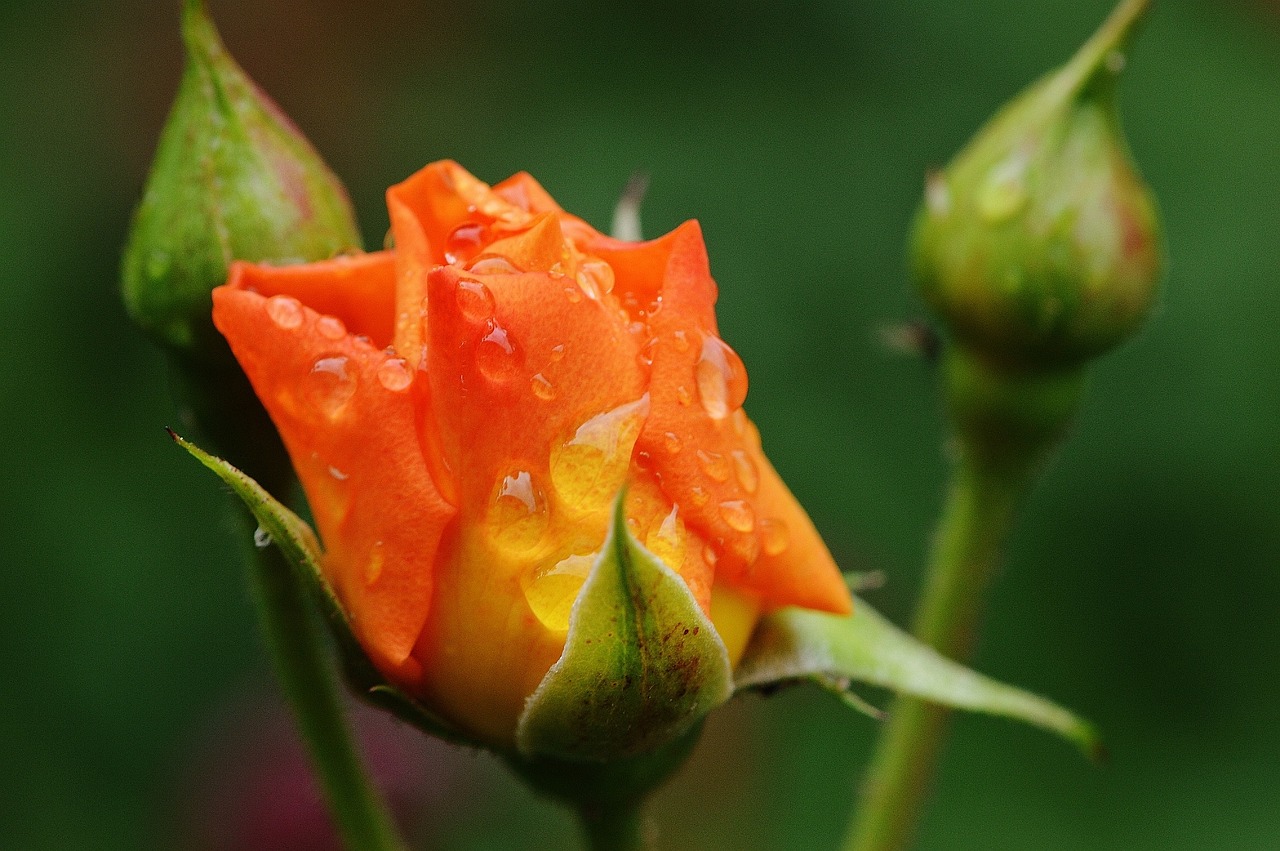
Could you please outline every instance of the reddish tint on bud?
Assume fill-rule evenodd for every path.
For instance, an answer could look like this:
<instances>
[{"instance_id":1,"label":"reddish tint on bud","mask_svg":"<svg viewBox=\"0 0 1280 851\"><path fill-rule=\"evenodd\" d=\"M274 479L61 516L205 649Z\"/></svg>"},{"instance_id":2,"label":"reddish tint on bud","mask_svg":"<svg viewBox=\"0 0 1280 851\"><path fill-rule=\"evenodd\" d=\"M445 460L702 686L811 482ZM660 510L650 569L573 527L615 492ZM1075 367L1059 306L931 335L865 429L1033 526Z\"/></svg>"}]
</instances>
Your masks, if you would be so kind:
<instances>
[{"instance_id":1,"label":"reddish tint on bud","mask_svg":"<svg viewBox=\"0 0 1280 851\"><path fill-rule=\"evenodd\" d=\"M124 299L133 320L163 344L199 360L218 359L227 348L210 324L211 290L224 282L233 259L293 263L327 258L359 247L360 240L346 191L298 129L249 78L226 51L200 0L186 1L182 21L186 65L126 247L122 271Z\"/></svg>"}]
</instances>

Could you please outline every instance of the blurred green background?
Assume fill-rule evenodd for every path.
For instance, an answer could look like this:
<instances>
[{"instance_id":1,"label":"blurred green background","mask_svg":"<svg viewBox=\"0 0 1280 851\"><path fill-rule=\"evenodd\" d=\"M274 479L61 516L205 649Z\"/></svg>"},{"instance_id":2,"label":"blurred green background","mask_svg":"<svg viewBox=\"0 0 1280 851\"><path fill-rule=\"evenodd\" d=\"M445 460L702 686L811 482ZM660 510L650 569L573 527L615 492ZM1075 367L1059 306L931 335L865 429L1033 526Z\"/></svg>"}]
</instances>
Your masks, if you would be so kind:
<instances>
[{"instance_id":1,"label":"blurred green background","mask_svg":"<svg viewBox=\"0 0 1280 851\"><path fill-rule=\"evenodd\" d=\"M1072 52L1109 10L1109 0L889 0L787 4L748 0L654 0L611 7L586 0L355 4L335 0L209 0L231 50L304 129L351 189L369 245L383 242L383 189L435 158L454 157L486 181L529 169L566 207L602 227L632 170L652 175L643 221L651 235L700 218L721 292L721 329L751 370L749 406L772 457L847 569L884 569L890 582L869 599L900 622L909 612L945 472L942 423L929 367L885 350L877 329L922 314L904 276L903 237L927 168L943 163L996 106ZM977 668L1052 696L1099 722L1114 758L1100 769L1048 735L985 717L959 717L920 840L921 849L1280 848L1280 327L1280 15L1261 0L1162 0L1138 41L1122 89L1130 145L1164 206L1171 262L1162 303L1141 337L1099 364L1079 427L1030 500L993 598ZM0 516L0 849L328 847L306 824L243 827L272 795L315 809L265 669L220 487L163 436L174 416L162 356L128 325L116 291L120 247L180 70L176 1L110 0L61 4L8 0L0 9ZM692 764L658 801L664 849L833 848L876 727L822 694L798 689L719 712ZM363 718L424 849L570 847L576 833L568 817L524 791L488 758L416 742L411 734Z\"/></svg>"}]
</instances>

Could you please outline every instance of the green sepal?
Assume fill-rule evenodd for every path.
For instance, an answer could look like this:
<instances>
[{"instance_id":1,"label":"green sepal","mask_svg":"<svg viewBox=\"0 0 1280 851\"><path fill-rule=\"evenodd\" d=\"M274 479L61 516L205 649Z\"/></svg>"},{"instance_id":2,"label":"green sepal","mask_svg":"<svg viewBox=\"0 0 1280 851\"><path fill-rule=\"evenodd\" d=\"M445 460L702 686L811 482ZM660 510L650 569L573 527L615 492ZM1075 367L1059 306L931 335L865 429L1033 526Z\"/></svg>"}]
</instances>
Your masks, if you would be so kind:
<instances>
[{"instance_id":1,"label":"green sepal","mask_svg":"<svg viewBox=\"0 0 1280 851\"><path fill-rule=\"evenodd\" d=\"M254 480L231 464L206 452L169 429L173 440L215 474L240 498L259 523L260 531L266 538L255 541L259 546L276 545L295 569L300 581L314 593L334 637L348 684L357 695L427 733L455 743L471 745L475 743L422 705L387 682L370 661L353 633L340 603L320 567L322 552L317 538L310 526L287 507L273 497Z\"/></svg>"},{"instance_id":2,"label":"green sepal","mask_svg":"<svg viewBox=\"0 0 1280 851\"><path fill-rule=\"evenodd\" d=\"M563 653L528 700L517 729L516 744L522 755L581 761L605 761L645 754L677 739L732 694L732 678L725 645L681 578L631 536L624 519L625 492L618 494L607 538L574 604Z\"/></svg>"},{"instance_id":3,"label":"green sepal","mask_svg":"<svg viewBox=\"0 0 1280 851\"><path fill-rule=\"evenodd\" d=\"M1010 717L1056 733L1078 745L1090 758L1098 758L1103 752L1095 728L1072 713L1046 699L986 677L944 657L893 624L860 599L855 599L853 615L839 616L791 607L774 612L761 620L734 675L737 690L766 689L789 681L812 680L829 689L843 682L859 681L955 708Z\"/></svg>"}]
</instances>

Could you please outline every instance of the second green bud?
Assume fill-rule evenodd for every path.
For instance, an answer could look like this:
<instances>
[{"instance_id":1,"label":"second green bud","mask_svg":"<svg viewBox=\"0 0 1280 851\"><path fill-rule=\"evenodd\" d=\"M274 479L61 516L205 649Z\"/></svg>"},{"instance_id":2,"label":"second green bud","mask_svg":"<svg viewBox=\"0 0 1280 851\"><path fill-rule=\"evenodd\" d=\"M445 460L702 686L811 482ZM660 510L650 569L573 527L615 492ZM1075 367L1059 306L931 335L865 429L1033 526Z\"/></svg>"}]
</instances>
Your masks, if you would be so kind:
<instances>
[{"instance_id":1,"label":"second green bud","mask_svg":"<svg viewBox=\"0 0 1280 851\"><path fill-rule=\"evenodd\" d=\"M1128 154L1116 105L1116 82L1125 62L1124 50L1134 24L1148 4L1145 0L1124 2L1067 65L1037 82L997 113L943 171L930 175L913 234L912 265L921 292L959 345L1004 368L1037 370L1071 368L1108 350L1133 335L1154 302L1164 255L1155 201Z\"/></svg>"}]
</instances>

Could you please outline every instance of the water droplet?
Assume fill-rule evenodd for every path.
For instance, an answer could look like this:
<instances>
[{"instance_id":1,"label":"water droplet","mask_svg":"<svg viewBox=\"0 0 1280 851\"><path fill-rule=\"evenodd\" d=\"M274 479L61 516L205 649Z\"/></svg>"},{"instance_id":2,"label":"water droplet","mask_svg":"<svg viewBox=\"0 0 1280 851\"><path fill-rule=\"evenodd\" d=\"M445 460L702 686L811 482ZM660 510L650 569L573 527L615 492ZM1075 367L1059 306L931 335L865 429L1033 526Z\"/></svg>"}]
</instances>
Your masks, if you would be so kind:
<instances>
[{"instance_id":1,"label":"water droplet","mask_svg":"<svg viewBox=\"0 0 1280 851\"><path fill-rule=\"evenodd\" d=\"M681 451L683 444L679 436L672 432L666 432L663 437L664 445L667 451L672 454L676 454Z\"/></svg>"},{"instance_id":2,"label":"water droplet","mask_svg":"<svg viewBox=\"0 0 1280 851\"><path fill-rule=\"evenodd\" d=\"M350 476L334 466L330 465L327 469L329 475L336 480L341 481L346 481Z\"/></svg>"},{"instance_id":3,"label":"water droplet","mask_svg":"<svg viewBox=\"0 0 1280 851\"><path fill-rule=\"evenodd\" d=\"M721 516L730 528L739 532L748 533L754 530L755 524L754 512L749 503L743 500L729 500L719 504L719 509Z\"/></svg>"},{"instance_id":4,"label":"water droplet","mask_svg":"<svg viewBox=\"0 0 1280 851\"><path fill-rule=\"evenodd\" d=\"M695 486L690 489L689 494L690 502L696 507L701 507L706 505L709 501L710 497L707 491L703 488L699 486Z\"/></svg>"},{"instance_id":5,"label":"water droplet","mask_svg":"<svg viewBox=\"0 0 1280 851\"><path fill-rule=\"evenodd\" d=\"M273 539L270 533L259 525L253 533L253 538L254 546L259 549L264 549L272 545Z\"/></svg>"},{"instance_id":6,"label":"water droplet","mask_svg":"<svg viewBox=\"0 0 1280 851\"><path fill-rule=\"evenodd\" d=\"M303 318L302 306L298 300L289 296L277 295L268 299L266 303L266 311L273 322L279 327L286 330L296 329L301 325Z\"/></svg>"},{"instance_id":7,"label":"water droplet","mask_svg":"<svg viewBox=\"0 0 1280 851\"><path fill-rule=\"evenodd\" d=\"M550 452L550 471L553 487L566 504L574 509L591 510L607 505L614 499L628 472L633 447L649 408L649 398L646 393L639 399L592 417L577 428L572 438L565 442L553 445Z\"/></svg>"},{"instance_id":8,"label":"water droplet","mask_svg":"<svg viewBox=\"0 0 1280 851\"><path fill-rule=\"evenodd\" d=\"M702 552L702 557L709 567L715 568L718 558L718 554L712 544L708 543L704 545Z\"/></svg>"},{"instance_id":9,"label":"water droplet","mask_svg":"<svg viewBox=\"0 0 1280 851\"><path fill-rule=\"evenodd\" d=\"M744 534L733 538L729 544L730 551L748 566L753 565L758 560L760 549L760 542L755 534Z\"/></svg>"},{"instance_id":10,"label":"water droplet","mask_svg":"<svg viewBox=\"0 0 1280 851\"><path fill-rule=\"evenodd\" d=\"M978 194L977 203L978 210L983 219L990 224L998 224L1007 220L1015 215L1023 208L1028 198L1025 183L1025 172L1028 165L1024 157L1014 155L991 168Z\"/></svg>"},{"instance_id":11,"label":"water droplet","mask_svg":"<svg viewBox=\"0 0 1280 851\"><path fill-rule=\"evenodd\" d=\"M455 295L456 303L460 312L465 319L471 322L482 322L492 317L495 306L493 294L486 285L477 281L459 280Z\"/></svg>"},{"instance_id":12,"label":"water droplet","mask_svg":"<svg viewBox=\"0 0 1280 851\"><path fill-rule=\"evenodd\" d=\"M686 387L682 385L677 387L676 392L677 401L683 406L688 406L692 404L692 392Z\"/></svg>"},{"instance_id":13,"label":"water droplet","mask_svg":"<svg viewBox=\"0 0 1280 851\"><path fill-rule=\"evenodd\" d=\"M742 438L747 432L748 419L744 410L740 408L732 414L731 424L735 435Z\"/></svg>"},{"instance_id":14,"label":"water droplet","mask_svg":"<svg viewBox=\"0 0 1280 851\"><path fill-rule=\"evenodd\" d=\"M565 354L565 346L561 344L555 346L551 349L550 358L551 363L555 363L561 361Z\"/></svg>"},{"instance_id":15,"label":"water droplet","mask_svg":"<svg viewBox=\"0 0 1280 851\"><path fill-rule=\"evenodd\" d=\"M539 373L534 375L531 381L531 390L535 396L545 401L549 401L555 398L556 394L556 390L549 380L543 374Z\"/></svg>"},{"instance_id":16,"label":"water droplet","mask_svg":"<svg viewBox=\"0 0 1280 851\"><path fill-rule=\"evenodd\" d=\"M153 280L160 280L166 276L171 266L171 257L169 253L164 251L153 251L148 254L146 262L146 276Z\"/></svg>"},{"instance_id":17,"label":"water droplet","mask_svg":"<svg viewBox=\"0 0 1280 851\"><path fill-rule=\"evenodd\" d=\"M306 384L306 392L310 402L328 417L333 418L340 414L355 393L356 387L356 377L348 372L348 358L342 354L319 358L313 365Z\"/></svg>"},{"instance_id":18,"label":"water droplet","mask_svg":"<svg viewBox=\"0 0 1280 851\"><path fill-rule=\"evenodd\" d=\"M523 270L518 267L507 257L500 255L483 255L468 266L467 270L476 274L502 274L509 275L520 274Z\"/></svg>"},{"instance_id":19,"label":"water droplet","mask_svg":"<svg viewBox=\"0 0 1280 851\"><path fill-rule=\"evenodd\" d=\"M685 533L684 526L678 515L678 508L674 505L670 512L652 526L644 542L645 547L669 567L678 571L683 564L685 555Z\"/></svg>"},{"instance_id":20,"label":"water droplet","mask_svg":"<svg viewBox=\"0 0 1280 851\"><path fill-rule=\"evenodd\" d=\"M789 544L789 531L783 520L766 518L761 520L759 524L759 530L765 555L776 556L783 552Z\"/></svg>"},{"instance_id":21,"label":"water droplet","mask_svg":"<svg viewBox=\"0 0 1280 851\"><path fill-rule=\"evenodd\" d=\"M658 339L650 336L640 348L637 355L638 362L643 368L647 369L652 366L654 355L654 349Z\"/></svg>"},{"instance_id":22,"label":"water droplet","mask_svg":"<svg viewBox=\"0 0 1280 851\"><path fill-rule=\"evenodd\" d=\"M520 580L529 608L547 629L559 632L567 631L573 606L596 558L595 554L569 555L549 567L541 567Z\"/></svg>"},{"instance_id":23,"label":"water droplet","mask_svg":"<svg viewBox=\"0 0 1280 851\"><path fill-rule=\"evenodd\" d=\"M690 344L685 330L678 330L673 333L673 339L676 350L680 352L687 352L690 348Z\"/></svg>"},{"instance_id":24,"label":"water droplet","mask_svg":"<svg viewBox=\"0 0 1280 851\"><path fill-rule=\"evenodd\" d=\"M530 473L526 471L519 471L505 477L500 484L490 510L489 521L495 543L509 549L521 551L531 549L539 544L548 526L548 515L545 496L535 483Z\"/></svg>"},{"instance_id":25,"label":"water droplet","mask_svg":"<svg viewBox=\"0 0 1280 851\"><path fill-rule=\"evenodd\" d=\"M949 188L947 184L945 175L940 171L934 170L927 174L925 182L925 196L926 206L930 214L936 217L945 217L951 211L951 197Z\"/></svg>"},{"instance_id":26,"label":"water droplet","mask_svg":"<svg viewBox=\"0 0 1280 851\"><path fill-rule=\"evenodd\" d=\"M589 259L582 262L579 267L576 276L577 283L581 289L588 297L598 300L604 295L612 292L615 282L614 272L607 262L595 259Z\"/></svg>"},{"instance_id":27,"label":"water droplet","mask_svg":"<svg viewBox=\"0 0 1280 851\"><path fill-rule=\"evenodd\" d=\"M377 376L382 386L386 389L393 392L399 392L408 388L412 382L413 378L405 360L400 358L390 358L381 363L377 370Z\"/></svg>"},{"instance_id":28,"label":"water droplet","mask_svg":"<svg viewBox=\"0 0 1280 851\"><path fill-rule=\"evenodd\" d=\"M346 328L342 320L336 317L326 315L319 317L316 323L316 330L322 336L330 340L335 341L340 340L346 336Z\"/></svg>"},{"instance_id":29,"label":"water droplet","mask_svg":"<svg viewBox=\"0 0 1280 851\"><path fill-rule=\"evenodd\" d=\"M744 450L739 449L733 451L731 455L737 479L742 488L749 494L755 494L759 485L759 477L757 465Z\"/></svg>"},{"instance_id":30,"label":"water droplet","mask_svg":"<svg viewBox=\"0 0 1280 851\"><path fill-rule=\"evenodd\" d=\"M746 396L747 382L745 370L737 354L719 338L709 334L704 339L700 357L695 367L695 376L701 402L708 415L714 419L722 419L732 411L740 408Z\"/></svg>"},{"instance_id":31,"label":"water droplet","mask_svg":"<svg viewBox=\"0 0 1280 851\"><path fill-rule=\"evenodd\" d=\"M565 290L566 296L569 302L575 304L580 302L582 298L582 292L578 287L574 286L575 287L566 287Z\"/></svg>"},{"instance_id":32,"label":"water droplet","mask_svg":"<svg viewBox=\"0 0 1280 851\"><path fill-rule=\"evenodd\" d=\"M515 347L507 332L491 319L486 325L486 333L478 343L475 356L477 367L484 376L493 381L503 381L513 377L518 367Z\"/></svg>"},{"instance_id":33,"label":"water droplet","mask_svg":"<svg viewBox=\"0 0 1280 851\"><path fill-rule=\"evenodd\" d=\"M365 566L364 579L366 585L372 585L376 583L382 574L385 562L385 556L383 550L384 543L378 540L373 546Z\"/></svg>"},{"instance_id":34,"label":"water droplet","mask_svg":"<svg viewBox=\"0 0 1280 851\"><path fill-rule=\"evenodd\" d=\"M454 264L467 261L483 246L487 238L487 229L485 225L475 222L466 222L454 228L447 237L444 257L447 263Z\"/></svg>"},{"instance_id":35,"label":"water droplet","mask_svg":"<svg viewBox=\"0 0 1280 851\"><path fill-rule=\"evenodd\" d=\"M718 483L728 481L731 471L730 461L721 454L699 449L696 454L700 466L705 474Z\"/></svg>"}]
</instances>

